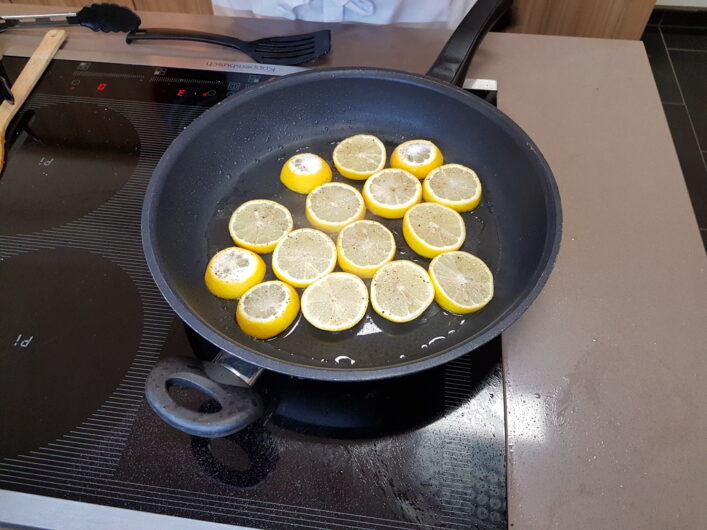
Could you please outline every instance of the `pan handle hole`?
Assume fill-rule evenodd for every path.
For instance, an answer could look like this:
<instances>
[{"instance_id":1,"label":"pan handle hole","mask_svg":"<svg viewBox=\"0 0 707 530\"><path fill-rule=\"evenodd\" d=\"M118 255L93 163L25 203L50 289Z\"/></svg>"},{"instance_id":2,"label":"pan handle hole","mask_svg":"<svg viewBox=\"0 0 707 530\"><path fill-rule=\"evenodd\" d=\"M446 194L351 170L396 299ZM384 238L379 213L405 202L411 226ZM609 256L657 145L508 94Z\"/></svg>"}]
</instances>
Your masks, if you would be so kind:
<instances>
[{"instance_id":1,"label":"pan handle hole","mask_svg":"<svg viewBox=\"0 0 707 530\"><path fill-rule=\"evenodd\" d=\"M203 392L197 389L192 386L188 386L178 380L171 380L167 382L167 389L171 398L179 405L195 412L210 413L214 413L219 412L222 408L218 402Z\"/></svg>"}]
</instances>

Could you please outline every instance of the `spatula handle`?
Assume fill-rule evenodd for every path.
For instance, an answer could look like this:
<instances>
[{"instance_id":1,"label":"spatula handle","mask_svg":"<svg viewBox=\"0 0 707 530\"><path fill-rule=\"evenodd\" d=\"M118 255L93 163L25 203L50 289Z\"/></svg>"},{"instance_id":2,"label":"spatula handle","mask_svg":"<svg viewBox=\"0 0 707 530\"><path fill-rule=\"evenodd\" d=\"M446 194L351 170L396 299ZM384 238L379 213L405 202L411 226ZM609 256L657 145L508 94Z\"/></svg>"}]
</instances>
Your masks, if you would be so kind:
<instances>
[{"instance_id":1,"label":"spatula handle","mask_svg":"<svg viewBox=\"0 0 707 530\"><path fill-rule=\"evenodd\" d=\"M162 28L139 28L130 32L126 37L126 42L129 44L139 40L170 40L199 42L219 45L232 48L241 51L246 52L247 43L234 37L229 36L189 30Z\"/></svg>"},{"instance_id":2,"label":"spatula handle","mask_svg":"<svg viewBox=\"0 0 707 530\"><path fill-rule=\"evenodd\" d=\"M52 59L66 38L66 32L62 30L50 30L45 35L19 75L12 87L12 91L15 100L14 104L5 100L0 106L0 172L4 164L4 152L5 134L12 119L25 102Z\"/></svg>"}]
</instances>

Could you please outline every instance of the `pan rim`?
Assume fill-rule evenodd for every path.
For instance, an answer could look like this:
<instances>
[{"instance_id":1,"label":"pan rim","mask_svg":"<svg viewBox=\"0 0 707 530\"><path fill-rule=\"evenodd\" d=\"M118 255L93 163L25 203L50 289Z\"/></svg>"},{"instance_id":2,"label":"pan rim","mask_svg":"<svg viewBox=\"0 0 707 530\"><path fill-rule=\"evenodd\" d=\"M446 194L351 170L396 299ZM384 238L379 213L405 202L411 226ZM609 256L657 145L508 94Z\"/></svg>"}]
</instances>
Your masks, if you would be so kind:
<instances>
[{"instance_id":1,"label":"pan rim","mask_svg":"<svg viewBox=\"0 0 707 530\"><path fill-rule=\"evenodd\" d=\"M145 194L141 220L141 232L144 254L151 274L162 295L179 318L203 337L224 351L246 362L265 369L307 379L334 381L358 381L382 379L405 375L439 366L476 349L499 335L515 322L530 307L546 284L555 263L559 251L562 232L562 211L559 190L551 169L537 146L524 130L502 111L480 98L474 97L458 87L422 75L388 69L365 67L344 68L338 67L313 70L287 75L240 91L207 110L180 133L164 153L154 170ZM547 203L546 216L548 228L538 267L534 272L526 294L514 306L510 306L495 323L482 332L464 341L423 359L376 368L313 367L269 357L228 339L189 309L188 305L175 292L162 274L155 248L151 243L157 208L153 199L166 180L173 155L181 150L179 146L197 135L229 107L238 106L268 91L287 89L288 85L301 83L303 79L309 82L315 82L323 77L371 78L419 85L442 93L467 104L477 105L479 111L489 114L510 137L522 140L542 171L541 186Z\"/></svg>"}]
</instances>

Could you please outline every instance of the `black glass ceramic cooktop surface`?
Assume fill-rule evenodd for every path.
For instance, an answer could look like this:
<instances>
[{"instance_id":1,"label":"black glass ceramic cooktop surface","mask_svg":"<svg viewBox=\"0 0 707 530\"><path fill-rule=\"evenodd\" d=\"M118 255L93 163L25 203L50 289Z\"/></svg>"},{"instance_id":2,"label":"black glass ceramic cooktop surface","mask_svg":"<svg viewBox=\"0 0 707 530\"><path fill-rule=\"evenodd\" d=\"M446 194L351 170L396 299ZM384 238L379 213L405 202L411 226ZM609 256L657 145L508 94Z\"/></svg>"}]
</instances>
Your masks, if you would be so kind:
<instances>
[{"instance_id":1,"label":"black glass ceramic cooktop surface","mask_svg":"<svg viewBox=\"0 0 707 530\"><path fill-rule=\"evenodd\" d=\"M209 359L217 352L175 317L153 283L143 258L140 236L141 201L152 170L171 140L203 111L231 93L271 77L267 72L222 72L54 60L8 132L5 167L0 182L0 488L133 509L260 528L506 528L505 434L499 339L438 369L389 381L344 384L304 381L273 373L262 375L256 386L267 402L266 419L226 439L210 440L185 435L158 420L143 398L144 380L157 359L180 354ZM2 64L13 81L26 59L5 57ZM209 409L203 397L187 392L181 397L196 408Z\"/></svg>"}]
</instances>

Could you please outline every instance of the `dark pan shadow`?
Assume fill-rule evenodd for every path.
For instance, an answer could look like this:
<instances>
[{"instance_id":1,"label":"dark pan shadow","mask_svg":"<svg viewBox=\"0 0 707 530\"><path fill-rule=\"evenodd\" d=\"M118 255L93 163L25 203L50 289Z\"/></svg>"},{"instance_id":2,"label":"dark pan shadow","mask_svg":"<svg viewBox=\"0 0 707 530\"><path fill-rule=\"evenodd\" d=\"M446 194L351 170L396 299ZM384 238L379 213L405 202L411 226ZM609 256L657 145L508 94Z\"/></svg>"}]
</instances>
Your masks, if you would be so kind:
<instances>
[{"instance_id":1,"label":"dark pan shadow","mask_svg":"<svg viewBox=\"0 0 707 530\"><path fill-rule=\"evenodd\" d=\"M266 403L265 423L310 436L340 439L369 439L408 432L426 426L464 404L486 386L487 380L501 359L501 338L497 338L467 355L473 357L472 362L464 356L445 365L403 377L367 382L337 382L305 380L273 372L265 372L254 386ZM190 343L196 355L203 360L211 360L219 350L185 325ZM447 373L456 367L463 367L464 384L455 384L455 400L445 399L445 385L449 384Z\"/></svg>"}]
</instances>

